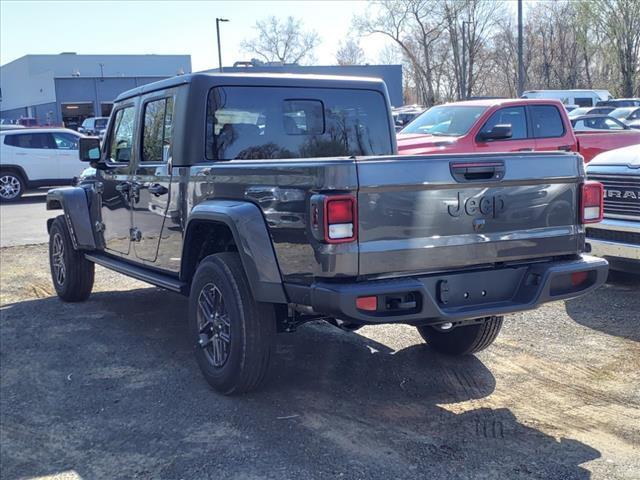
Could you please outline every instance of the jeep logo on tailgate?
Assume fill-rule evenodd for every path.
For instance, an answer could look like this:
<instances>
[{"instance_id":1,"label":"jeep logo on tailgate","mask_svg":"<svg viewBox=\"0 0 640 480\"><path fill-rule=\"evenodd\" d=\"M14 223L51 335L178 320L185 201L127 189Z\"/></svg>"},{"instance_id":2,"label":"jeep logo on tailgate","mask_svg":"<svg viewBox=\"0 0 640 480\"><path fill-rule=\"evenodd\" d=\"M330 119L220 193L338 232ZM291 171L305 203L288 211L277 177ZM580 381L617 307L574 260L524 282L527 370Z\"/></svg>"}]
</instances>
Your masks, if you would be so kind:
<instances>
[{"instance_id":1,"label":"jeep logo on tailgate","mask_svg":"<svg viewBox=\"0 0 640 480\"><path fill-rule=\"evenodd\" d=\"M506 203L503 195L486 195L478 198L474 196L465 199L458 191L456 202L448 205L448 213L453 217L458 217L464 214L471 216L475 216L479 215L493 218L497 218L499 214L506 210Z\"/></svg>"}]
</instances>

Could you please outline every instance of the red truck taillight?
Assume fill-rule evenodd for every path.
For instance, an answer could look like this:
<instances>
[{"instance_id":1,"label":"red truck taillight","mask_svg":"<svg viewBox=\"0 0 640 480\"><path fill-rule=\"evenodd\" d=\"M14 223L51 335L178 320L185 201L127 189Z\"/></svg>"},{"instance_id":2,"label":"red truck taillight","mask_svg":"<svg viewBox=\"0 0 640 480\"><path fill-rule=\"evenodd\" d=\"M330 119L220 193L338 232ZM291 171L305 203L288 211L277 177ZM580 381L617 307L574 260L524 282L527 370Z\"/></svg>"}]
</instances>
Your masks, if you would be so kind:
<instances>
[{"instance_id":1,"label":"red truck taillight","mask_svg":"<svg viewBox=\"0 0 640 480\"><path fill-rule=\"evenodd\" d=\"M586 181L582 186L580 205L581 219L581 223L585 224L590 223L597 223L603 220L603 204L604 190L603 186L600 182L592 181Z\"/></svg>"},{"instance_id":2,"label":"red truck taillight","mask_svg":"<svg viewBox=\"0 0 640 480\"><path fill-rule=\"evenodd\" d=\"M356 211L356 202L355 198L349 195L337 195L333 196L326 196L324 200L324 229L325 241L329 243L337 243L350 242L355 240L357 236Z\"/></svg>"}]
</instances>

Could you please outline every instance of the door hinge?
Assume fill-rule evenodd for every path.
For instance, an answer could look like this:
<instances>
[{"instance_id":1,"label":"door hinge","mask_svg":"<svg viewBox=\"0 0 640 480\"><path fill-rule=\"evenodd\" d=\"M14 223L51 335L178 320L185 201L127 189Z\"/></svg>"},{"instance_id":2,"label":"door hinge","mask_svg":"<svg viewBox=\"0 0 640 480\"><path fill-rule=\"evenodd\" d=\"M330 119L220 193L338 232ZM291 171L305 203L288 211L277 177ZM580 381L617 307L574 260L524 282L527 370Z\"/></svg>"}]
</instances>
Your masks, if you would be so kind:
<instances>
[{"instance_id":1,"label":"door hinge","mask_svg":"<svg viewBox=\"0 0 640 480\"><path fill-rule=\"evenodd\" d=\"M105 229L105 224L99 221L96 221L94 225L94 228L96 232L103 232Z\"/></svg>"},{"instance_id":2,"label":"door hinge","mask_svg":"<svg viewBox=\"0 0 640 480\"><path fill-rule=\"evenodd\" d=\"M138 242L140 242L142 238L142 233L138 228L134 227L130 229L130 237L131 241Z\"/></svg>"},{"instance_id":3,"label":"door hinge","mask_svg":"<svg viewBox=\"0 0 640 480\"><path fill-rule=\"evenodd\" d=\"M98 182L94 183L95 192L98 194L102 194L104 191L104 184L101 182Z\"/></svg>"}]
</instances>

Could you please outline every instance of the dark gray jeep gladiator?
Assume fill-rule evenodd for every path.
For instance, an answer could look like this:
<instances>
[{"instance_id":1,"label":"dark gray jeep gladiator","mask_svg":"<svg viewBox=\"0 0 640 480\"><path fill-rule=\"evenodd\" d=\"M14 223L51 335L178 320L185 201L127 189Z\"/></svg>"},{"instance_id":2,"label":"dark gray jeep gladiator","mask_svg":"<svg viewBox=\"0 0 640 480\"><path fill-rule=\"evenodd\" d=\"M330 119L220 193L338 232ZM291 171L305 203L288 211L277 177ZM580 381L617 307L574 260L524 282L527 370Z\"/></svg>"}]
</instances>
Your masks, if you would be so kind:
<instances>
[{"instance_id":1,"label":"dark gray jeep gladiator","mask_svg":"<svg viewBox=\"0 0 640 480\"><path fill-rule=\"evenodd\" d=\"M266 377L276 332L292 331L305 321L323 319L349 331L366 324L401 323L415 326L430 348L449 354L470 354L488 347L500 332L504 314L532 309L545 302L575 297L602 285L609 269L606 260L585 255L585 224L602 219L602 185L586 182L581 156L562 152L547 153L397 156L393 121L385 85L378 79L281 75L192 74L149 84L122 94L117 98L102 145L97 138L81 138L80 157L97 169L95 179L48 192L47 209L62 209L64 214L49 221L51 279L60 298L69 302L86 300L92 290L95 263L189 297L188 333L203 375L216 390L228 394L252 390Z\"/></svg>"}]
</instances>

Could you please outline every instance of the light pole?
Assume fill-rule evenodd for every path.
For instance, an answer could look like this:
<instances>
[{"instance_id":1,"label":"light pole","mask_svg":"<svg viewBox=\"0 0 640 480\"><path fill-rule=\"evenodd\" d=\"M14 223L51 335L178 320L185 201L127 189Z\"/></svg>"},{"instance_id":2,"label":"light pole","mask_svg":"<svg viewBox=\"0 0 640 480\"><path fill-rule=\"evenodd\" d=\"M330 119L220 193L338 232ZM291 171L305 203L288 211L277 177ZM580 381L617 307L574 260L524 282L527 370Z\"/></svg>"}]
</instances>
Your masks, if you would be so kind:
<instances>
[{"instance_id":1,"label":"light pole","mask_svg":"<svg viewBox=\"0 0 640 480\"><path fill-rule=\"evenodd\" d=\"M466 87L467 72L466 63L467 37L465 33L465 25L472 25L474 22L470 20L462 21L462 53L461 92L461 100L465 100L467 96ZM467 27L466 31L468 32L469 28Z\"/></svg>"},{"instance_id":2,"label":"light pole","mask_svg":"<svg viewBox=\"0 0 640 480\"><path fill-rule=\"evenodd\" d=\"M518 0L518 53L518 80L517 93L518 97L522 96L524 88L524 76L523 47L523 29L522 6L522 0Z\"/></svg>"},{"instance_id":3,"label":"light pole","mask_svg":"<svg viewBox=\"0 0 640 480\"><path fill-rule=\"evenodd\" d=\"M222 60L221 55L221 49L220 36L219 23L222 22L226 22L230 21L228 19L220 18L216 18L216 22L217 44L218 49L219 71L223 72Z\"/></svg>"}]
</instances>

